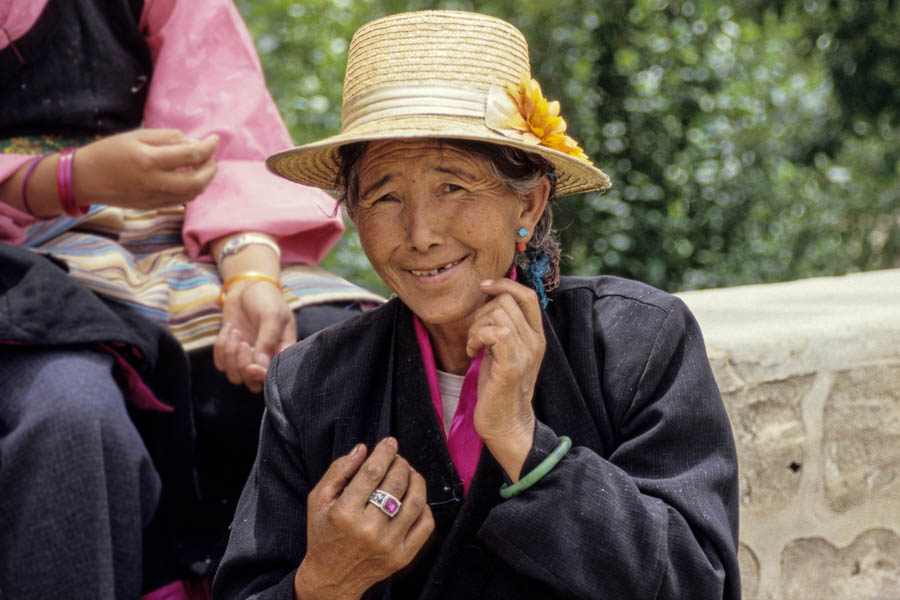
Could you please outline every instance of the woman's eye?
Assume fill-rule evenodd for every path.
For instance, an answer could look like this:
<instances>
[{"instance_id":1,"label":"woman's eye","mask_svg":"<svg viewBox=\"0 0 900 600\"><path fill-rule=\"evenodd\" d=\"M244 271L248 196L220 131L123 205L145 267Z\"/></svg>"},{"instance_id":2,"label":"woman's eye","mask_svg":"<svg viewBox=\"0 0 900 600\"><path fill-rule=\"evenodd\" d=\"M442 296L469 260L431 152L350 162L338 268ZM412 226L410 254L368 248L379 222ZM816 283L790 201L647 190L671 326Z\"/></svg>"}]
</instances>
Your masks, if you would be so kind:
<instances>
[{"instance_id":1,"label":"woman's eye","mask_svg":"<svg viewBox=\"0 0 900 600\"><path fill-rule=\"evenodd\" d=\"M449 183L445 185L445 189L448 193L452 193L462 191L467 191L463 187L455 184L451 184Z\"/></svg>"}]
</instances>

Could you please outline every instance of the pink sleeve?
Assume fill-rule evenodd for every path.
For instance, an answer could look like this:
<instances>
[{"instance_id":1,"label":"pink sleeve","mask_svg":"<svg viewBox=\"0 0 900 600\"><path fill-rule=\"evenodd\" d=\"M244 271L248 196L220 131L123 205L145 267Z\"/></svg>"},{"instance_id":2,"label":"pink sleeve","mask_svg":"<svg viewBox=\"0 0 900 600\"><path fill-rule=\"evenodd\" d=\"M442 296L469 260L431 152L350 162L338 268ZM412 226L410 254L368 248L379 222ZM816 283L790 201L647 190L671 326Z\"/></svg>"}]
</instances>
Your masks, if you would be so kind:
<instances>
[{"instance_id":1,"label":"pink sleeve","mask_svg":"<svg viewBox=\"0 0 900 600\"><path fill-rule=\"evenodd\" d=\"M215 132L221 137L216 156L218 168L216 177L203 194L188 205L183 231L186 248L192 257L208 253L207 243L216 237L244 230L260 231L278 235L284 262L317 262L336 242L345 228L332 198L323 191L288 182L270 173L264 165L265 156L294 145L266 87L261 67L250 35L231 0L147 0L142 21L154 59L154 70L145 113L144 127L176 128L197 140Z\"/></svg>"},{"instance_id":2,"label":"pink sleeve","mask_svg":"<svg viewBox=\"0 0 900 600\"><path fill-rule=\"evenodd\" d=\"M0 242L16 245L21 244L25 238L26 228L34 223L36 219L27 214L12 207L0 201ZM13 154L0 154L0 183L13 175L21 166L34 157L33 155Z\"/></svg>"}]
</instances>

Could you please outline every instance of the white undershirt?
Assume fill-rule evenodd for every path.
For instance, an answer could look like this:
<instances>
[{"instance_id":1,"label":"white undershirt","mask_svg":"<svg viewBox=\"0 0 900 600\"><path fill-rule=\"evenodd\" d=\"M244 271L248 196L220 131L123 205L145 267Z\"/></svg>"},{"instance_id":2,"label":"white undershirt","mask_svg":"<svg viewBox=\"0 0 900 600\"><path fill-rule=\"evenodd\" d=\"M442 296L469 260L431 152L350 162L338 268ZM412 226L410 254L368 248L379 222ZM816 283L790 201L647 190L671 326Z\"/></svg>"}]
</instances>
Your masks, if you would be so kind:
<instances>
[{"instance_id":1,"label":"white undershirt","mask_svg":"<svg viewBox=\"0 0 900 600\"><path fill-rule=\"evenodd\" d=\"M460 394L464 379L464 376L457 375L439 370L437 370L439 388L440 390L443 415L443 425L445 434L449 435L452 422L458 406Z\"/></svg>"}]
</instances>

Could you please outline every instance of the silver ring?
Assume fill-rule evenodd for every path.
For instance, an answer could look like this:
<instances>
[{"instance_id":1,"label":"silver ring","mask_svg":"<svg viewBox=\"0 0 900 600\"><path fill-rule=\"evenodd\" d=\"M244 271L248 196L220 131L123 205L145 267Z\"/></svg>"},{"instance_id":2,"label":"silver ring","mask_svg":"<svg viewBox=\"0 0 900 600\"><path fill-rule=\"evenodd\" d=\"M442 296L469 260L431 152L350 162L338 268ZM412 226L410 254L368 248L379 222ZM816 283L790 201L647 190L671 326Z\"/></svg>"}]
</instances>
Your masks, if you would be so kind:
<instances>
[{"instance_id":1,"label":"silver ring","mask_svg":"<svg viewBox=\"0 0 900 600\"><path fill-rule=\"evenodd\" d=\"M368 502L374 505L391 518L395 516L399 510L402 504L395 496L381 489L377 489L368 497Z\"/></svg>"}]
</instances>

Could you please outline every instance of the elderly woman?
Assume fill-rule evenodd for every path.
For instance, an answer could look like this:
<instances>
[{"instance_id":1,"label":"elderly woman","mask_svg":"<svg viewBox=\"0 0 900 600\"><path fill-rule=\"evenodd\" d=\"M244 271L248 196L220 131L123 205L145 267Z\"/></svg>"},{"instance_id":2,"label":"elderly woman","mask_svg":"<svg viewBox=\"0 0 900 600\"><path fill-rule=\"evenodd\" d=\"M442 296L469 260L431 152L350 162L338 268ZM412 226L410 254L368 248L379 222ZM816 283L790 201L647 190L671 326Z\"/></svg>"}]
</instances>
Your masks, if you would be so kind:
<instances>
[{"instance_id":1,"label":"elderly woman","mask_svg":"<svg viewBox=\"0 0 900 600\"><path fill-rule=\"evenodd\" d=\"M566 132L557 103L548 103L530 74L526 42L513 26L491 17L461 12L424 12L390 16L362 27L351 42L344 91L342 134L269 157L270 169L292 180L340 191L370 263L397 296L388 303L321 332L281 353L269 368L259 454L239 504L227 552L214 583L214 596L225 598L739 598L737 471L733 438L696 323L679 299L639 283L610 277L558 278L559 251L550 229L550 205L558 196L610 186Z\"/></svg>"}]
</instances>

